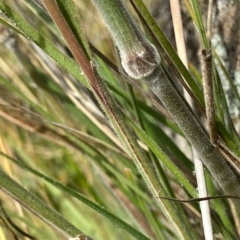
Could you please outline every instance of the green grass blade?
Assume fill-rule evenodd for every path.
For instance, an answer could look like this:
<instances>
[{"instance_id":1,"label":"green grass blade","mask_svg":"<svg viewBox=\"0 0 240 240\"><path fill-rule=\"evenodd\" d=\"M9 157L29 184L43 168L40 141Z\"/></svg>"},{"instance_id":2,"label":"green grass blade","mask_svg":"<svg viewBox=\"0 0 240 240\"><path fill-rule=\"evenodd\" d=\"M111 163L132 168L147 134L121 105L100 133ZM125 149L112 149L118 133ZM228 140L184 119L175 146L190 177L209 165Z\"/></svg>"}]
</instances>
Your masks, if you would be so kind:
<instances>
[{"instance_id":1,"label":"green grass blade","mask_svg":"<svg viewBox=\"0 0 240 240\"><path fill-rule=\"evenodd\" d=\"M75 35L75 36L82 47L85 51L85 53L91 61L92 57L92 56L88 41L85 34L81 24L79 16L78 11L73 0L57 0L57 1L62 13L69 25Z\"/></svg>"},{"instance_id":2,"label":"green grass blade","mask_svg":"<svg viewBox=\"0 0 240 240\"><path fill-rule=\"evenodd\" d=\"M144 133L144 131L140 128L130 119L126 117L126 121L131 125L138 136L151 150L161 161L170 172L172 172L177 179L181 186L185 187L185 188L192 197L197 197L197 193L195 189L190 183L188 179L186 179L185 175L178 169L166 155L161 149L148 135Z\"/></svg>"},{"instance_id":3,"label":"green grass blade","mask_svg":"<svg viewBox=\"0 0 240 240\"><path fill-rule=\"evenodd\" d=\"M72 59L63 54L61 51L56 48L56 46L45 37L37 30L32 26L23 18L3 1L0 1L0 8L1 10L4 14L6 16L13 21L13 27L15 26L16 29L22 32L24 36L35 43L45 52L67 71L77 78L85 87L89 88L89 86L85 77L79 68L79 65ZM2 20L4 21L4 17ZM0 17L1 19L1 14Z\"/></svg>"},{"instance_id":4,"label":"green grass blade","mask_svg":"<svg viewBox=\"0 0 240 240\"><path fill-rule=\"evenodd\" d=\"M40 199L25 189L19 184L12 179L6 174L2 171L0 171L0 188L6 193L16 200L25 207L51 226L52 227L58 232L64 236L69 238L70 237L74 237L81 233L81 231L80 230L76 228L66 220L59 214L54 210L49 207Z\"/></svg>"},{"instance_id":5,"label":"green grass blade","mask_svg":"<svg viewBox=\"0 0 240 240\"><path fill-rule=\"evenodd\" d=\"M146 184L153 195L159 207L163 212L167 218L173 225L175 230L177 231L180 238L193 239L195 234L194 230L186 230L188 227L191 229L191 227L185 217L181 212L177 206L172 202L162 201L160 197L167 195L166 191L159 179L157 178L155 170L152 167L148 160L139 147L136 141L136 137L133 133L129 128L125 121L121 111L116 105L112 97L107 90L105 84L102 82L98 84L98 85L104 94L104 99L100 99L98 95L97 97L106 113L114 128L114 129L122 141L124 145L131 154L134 160L136 166L138 170L143 177ZM102 105L107 102L107 106Z\"/></svg>"},{"instance_id":6,"label":"green grass blade","mask_svg":"<svg viewBox=\"0 0 240 240\"><path fill-rule=\"evenodd\" d=\"M1 152L0 154L3 156L7 157L8 159L16 164L20 167L27 170L37 176L41 178L45 181L51 184L55 187L67 193L73 197L77 199L91 208L95 210L102 215L107 218L111 221L117 226L122 228L134 237L139 240L149 240L149 238L122 220L118 218L118 217L111 213L101 206L100 206L87 198L83 195L63 185L57 181L52 179L41 173L33 169L22 162L16 160Z\"/></svg>"},{"instance_id":7,"label":"green grass blade","mask_svg":"<svg viewBox=\"0 0 240 240\"><path fill-rule=\"evenodd\" d=\"M203 44L207 51L208 51L210 46L209 47L209 42L208 42L205 29L203 24L201 12L200 11L198 2L195 0L191 0L192 6L194 11L194 15L196 19L196 24L202 40Z\"/></svg>"}]
</instances>

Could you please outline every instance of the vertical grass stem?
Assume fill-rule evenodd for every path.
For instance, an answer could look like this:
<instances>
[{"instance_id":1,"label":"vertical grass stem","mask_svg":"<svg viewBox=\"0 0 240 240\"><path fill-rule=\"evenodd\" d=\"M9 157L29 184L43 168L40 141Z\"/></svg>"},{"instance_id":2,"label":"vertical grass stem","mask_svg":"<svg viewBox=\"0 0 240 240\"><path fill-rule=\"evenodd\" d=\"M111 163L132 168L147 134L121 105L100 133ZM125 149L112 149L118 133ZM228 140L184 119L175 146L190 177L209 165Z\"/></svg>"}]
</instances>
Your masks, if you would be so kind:
<instances>
[{"instance_id":1,"label":"vertical grass stem","mask_svg":"<svg viewBox=\"0 0 240 240\"><path fill-rule=\"evenodd\" d=\"M160 66L157 70L156 68L154 75L151 75L146 79L150 85L152 90L172 115L173 118L180 128L185 135L188 140L200 155L201 159L212 175L223 190L226 194L235 195L240 195L240 188L238 179L236 175L233 171L227 164L223 157L211 143L208 137L198 122L195 117L189 110L176 91L164 74ZM235 199L234 204L240 212L240 202Z\"/></svg>"}]
</instances>

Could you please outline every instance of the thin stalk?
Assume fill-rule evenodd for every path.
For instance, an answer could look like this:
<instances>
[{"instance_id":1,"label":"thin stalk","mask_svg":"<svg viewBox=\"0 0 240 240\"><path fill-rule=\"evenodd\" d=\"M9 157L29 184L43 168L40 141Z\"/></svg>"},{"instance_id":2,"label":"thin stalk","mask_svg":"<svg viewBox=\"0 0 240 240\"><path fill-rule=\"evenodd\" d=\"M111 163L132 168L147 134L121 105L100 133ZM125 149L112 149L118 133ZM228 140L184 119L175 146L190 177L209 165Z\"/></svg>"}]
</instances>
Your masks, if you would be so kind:
<instances>
[{"instance_id":1,"label":"thin stalk","mask_svg":"<svg viewBox=\"0 0 240 240\"><path fill-rule=\"evenodd\" d=\"M186 47L184 39L184 35L183 30L181 13L180 9L180 5L179 0L170 0L170 4L171 10L175 37L176 47L177 45L177 51L180 58L187 69L188 69L188 63L187 58Z\"/></svg>"},{"instance_id":2,"label":"thin stalk","mask_svg":"<svg viewBox=\"0 0 240 240\"><path fill-rule=\"evenodd\" d=\"M217 213L217 215L215 216L213 215L212 214L212 218L214 218L214 222L221 222L221 223L224 227L228 233L232 234L233 237L235 231L232 223L232 219L228 216L230 216L230 213L228 214L225 213L228 212L229 206L225 200L221 198L210 201L212 202L211 203L211 209ZM207 180L207 184L208 192L210 196L217 196L219 193L218 189L216 189L216 187L213 181L212 182L212 177L209 171L205 171L205 175ZM218 231L216 227L215 228L215 232L217 232ZM216 216L217 216L217 220L216 217Z\"/></svg>"},{"instance_id":3,"label":"thin stalk","mask_svg":"<svg viewBox=\"0 0 240 240\"><path fill-rule=\"evenodd\" d=\"M198 186L198 192L199 198L206 197L208 196L208 192L206 184L205 174L204 173L204 166L197 151L194 149L193 148L194 156L194 164L197 182L198 183L197 188ZM199 203L201 211L202 222L204 233L205 239L209 240L213 240L214 239L213 232L211 217L210 212L209 201L202 201Z\"/></svg>"},{"instance_id":4,"label":"thin stalk","mask_svg":"<svg viewBox=\"0 0 240 240\"><path fill-rule=\"evenodd\" d=\"M215 144L217 140L217 131L215 121L215 110L213 92L212 72L212 57L211 53L207 53L204 49L201 53L202 76L203 82L204 96L205 100L206 112L208 126L209 130L210 140L212 144Z\"/></svg>"},{"instance_id":5,"label":"thin stalk","mask_svg":"<svg viewBox=\"0 0 240 240\"><path fill-rule=\"evenodd\" d=\"M58 5L55 0L51 1L47 0L42 0L47 10L56 24L64 38L67 43L70 50L74 49L78 49L76 51L72 51L72 53L74 57L78 63L81 63L81 69L83 73L88 79L90 81L91 85L95 87L95 83L94 78L95 80L94 72L92 67L90 63L89 65L89 60L77 39L74 33L69 26L60 10Z\"/></svg>"},{"instance_id":6,"label":"thin stalk","mask_svg":"<svg viewBox=\"0 0 240 240\"><path fill-rule=\"evenodd\" d=\"M211 44L210 40L212 36L212 21L213 5L213 0L209 0L208 7L207 22L207 37L210 44Z\"/></svg>"},{"instance_id":7,"label":"thin stalk","mask_svg":"<svg viewBox=\"0 0 240 240\"><path fill-rule=\"evenodd\" d=\"M207 38L205 29L204 28L204 27L201 14L199 7L198 1L194 0L190 0L194 14L196 17L196 24L202 40L202 45L204 45L204 47L208 50L210 49L210 45Z\"/></svg>"},{"instance_id":8,"label":"thin stalk","mask_svg":"<svg viewBox=\"0 0 240 240\"><path fill-rule=\"evenodd\" d=\"M130 97L131 104L133 109L138 121L139 124L143 129L144 125L143 120L141 114L139 107L138 107L134 91L132 85L131 86L128 82L127 85L127 87Z\"/></svg>"},{"instance_id":9,"label":"thin stalk","mask_svg":"<svg viewBox=\"0 0 240 240\"><path fill-rule=\"evenodd\" d=\"M152 164L154 164L156 170L164 186L168 193L169 194L174 197L174 193L170 185L166 175L162 167L157 158L152 152L149 148L149 151L146 151L146 155L148 159L151 159ZM149 133L149 127L147 122L144 123L143 118L140 111L138 106L137 105L136 99L134 94L133 87L129 84L127 84L131 98L132 105L134 109L140 126L145 132ZM146 130L146 128L147 126L148 130Z\"/></svg>"}]
</instances>

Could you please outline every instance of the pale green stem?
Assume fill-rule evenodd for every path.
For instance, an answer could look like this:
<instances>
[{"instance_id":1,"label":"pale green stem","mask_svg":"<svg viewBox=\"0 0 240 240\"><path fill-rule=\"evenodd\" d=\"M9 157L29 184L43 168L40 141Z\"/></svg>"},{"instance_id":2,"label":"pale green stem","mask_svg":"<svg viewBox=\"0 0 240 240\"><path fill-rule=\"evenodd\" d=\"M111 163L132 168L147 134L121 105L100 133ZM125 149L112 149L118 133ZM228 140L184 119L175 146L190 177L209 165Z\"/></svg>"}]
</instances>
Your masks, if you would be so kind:
<instances>
[{"instance_id":1,"label":"pale green stem","mask_svg":"<svg viewBox=\"0 0 240 240\"><path fill-rule=\"evenodd\" d=\"M160 66L156 70L155 75L151 75L146 79L150 85L153 91L163 103L167 110L171 113L173 118L180 128L188 140L196 150L199 154L201 159L212 175L223 190L226 194L233 195L240 195L240 187L238 178L232 170L227 164L224 158L210 142L208 137L195 117L189 110L176 91L164 74ZM240 202L236 200L234 202L236 207L240 212Z\"/></svg>"},{"instance_id":2,"label":"pale green stem","mask_svg":"<svg viewBox=\"0 0 240 240\"><path fill-rule=\"evenodd\" d=\"M181 11L180 4L179 0L170 0L171 11L172 15L174 31L175 35L175 40L177 47L177 51L179 56L186 68L188 70L188 62L187 57L186 46L184 38ZM201 160L199 155L193 147L192 150L194 163L194 167L196 176L198 192L199 197L207 197L207 190L204 171L203 163ZM200 205L203 227L204 233L204 237L209 240L213 240L213 232L210 212L209 201L202 201L198 204ZM194 102L185 89L184 90L184 94L185 98L192 108L194 112L196 112Z\"/></svg>"},{"instance_id":3,"label":"pale green stem","mask_svg":"<svg viewBox=\"0 0 240 240\"><path fill-rule=\"evenodd\" d=\"M145 37L133 20L126 8L120 0L94 0L98 9L101 13L111 33L119 51L123 68L129 76L135 79L140 79L151 74L160 63L160 57L156 49ZM171 202L162 201L161 196L166 195L166 191L157 177L155 170L152 166L151 162L149 161L138 146L135 135L127 125L121 112L108 92L104 84L99 80L98 86L101 93L101 98L97 95L100 103L107 102L106 106L102 105L115 130L120 137L126 147L131 153L138 169L156 200L168 219L172 224L180 239L195 239L195 234L184 214L180 211L176 205Z\"/></svg>"},{"instance_id":4,"label":"pale green stem","mask_svg":"<svg viewBox=\"0 0 240 240\"><path fill-rule=\"evenodd\" d=\"M98 9L101 13L108 28L119 51L122 66L124 70L131 78L136 79L140 79L152 73L160 61L160 57L154 45L149 42L142 33L136 24L128 11L121 0L94 0L95 3Z\"/></svg>"},{"instance_id":5,"label":"pale green stem","mask_svg":"<svg viewBox=\"0 0 240 240\"><path fill-rule=\"evenodd\" d=\"M144 49L146 50L140 61L136 61L134 65L138 65L135 70L137 69L138 77L132 77L136 79L141 78L145 78L146 82L150 85L153 91L162 102L182 131L188 140L196 150L205 165L226 194L235 195L240 195L240 188L238 178L228 165L223 157L210 142L208 137L202 127L186 105L163 73L163 71L157 61L153 64L151 64L151 71L147 71L140 76L138 69L148 69L150 65L149 62L149 56L154 56L154 59L160 59L154 47L147 41L142 33L134 22L128 11L120 0L94 0L99 10L102 14L119 50L121 58L121 52L128 56L126 58L132 57L134 53L128 49L136 49L132 45L132 41L126 41L122 35L128 36L131 40L136 41L135 46L140 46L143 42L148 44L149 43L151 47ZM125 62L121 59L124 70L128 73L125 68L129 62ZM236 200L234 202L238 210L240 210L240 202ZM135 53L136 57L138 54L138 50ZM115 10L118 13L115 15ZM136 36L129 36L134 35L134 32ZM120 40L117 39L119 36Z\"/></svg>"}]
</instances>

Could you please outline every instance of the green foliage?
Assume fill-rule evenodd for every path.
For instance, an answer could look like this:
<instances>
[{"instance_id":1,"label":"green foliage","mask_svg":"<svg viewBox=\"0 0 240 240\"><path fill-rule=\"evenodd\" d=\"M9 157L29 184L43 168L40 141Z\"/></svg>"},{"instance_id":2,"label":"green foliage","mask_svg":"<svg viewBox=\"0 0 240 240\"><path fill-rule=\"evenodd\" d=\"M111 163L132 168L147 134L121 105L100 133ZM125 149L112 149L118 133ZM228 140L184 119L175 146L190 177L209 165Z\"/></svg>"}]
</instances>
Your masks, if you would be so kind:
<instances>
[{"instance_id":1,"label":"green foliage","mask_svg":"<svg viewBox=\"0 0 240 240\"><path fill-rule=\"evenodd\" d=\"M130 79L115 66L118 60L111 40L93 4L88 1L48 1L50 5L57 7L52 13L37 1L25 0L15 4L14 0L0 1L0 55L5 57L0 58L0 106L1 140L0 199L9 217L0 212L0 220L4 223L0 230L0 239L21 239L26 232L37 239L59 239L59 235L66 239L79 235L79 239L163 239L203 239L202 220L198 203L177 203L160 197L172 197L180 199L197 198L197 186L191 152L191 147L170 114L153 95L145 82ZM199 66L193 66L189 72L141 0L133 0L132 4L140 17L146 34L160 53L164 69L169 69L169 78L182 79L187 85L195 104L200 109L200 118L205 118L205 107ZM239 139L229 114L224 94L218 75L217 68L213 67L215 99L217 112L215 116L220 142L216 149L220 155L224 153L237 169L239 153ZM226 239L234 238L238 232L234 221L238 221L237 211L229 200L217 199L211 201L210 206L214 233ZM197 1L186 2L189 12L199 31L199 39L208 50L210 46ZM211 175L206 170L206 180L210 195L222 194ZM212 55L230 82L234 93L239 100L239 94L216 52ZM64 33L65 29L54 19L54 13L62 13L62 19L71 33L68 40ZM71 41L78 43L79 48L72 48ZM101 56L94 46L98 47L106 56ZM78 54L82 54L84 61L79 61ZM13 221L18 228L14 227L8 217Z\"/></svg>"}]
</instances>

